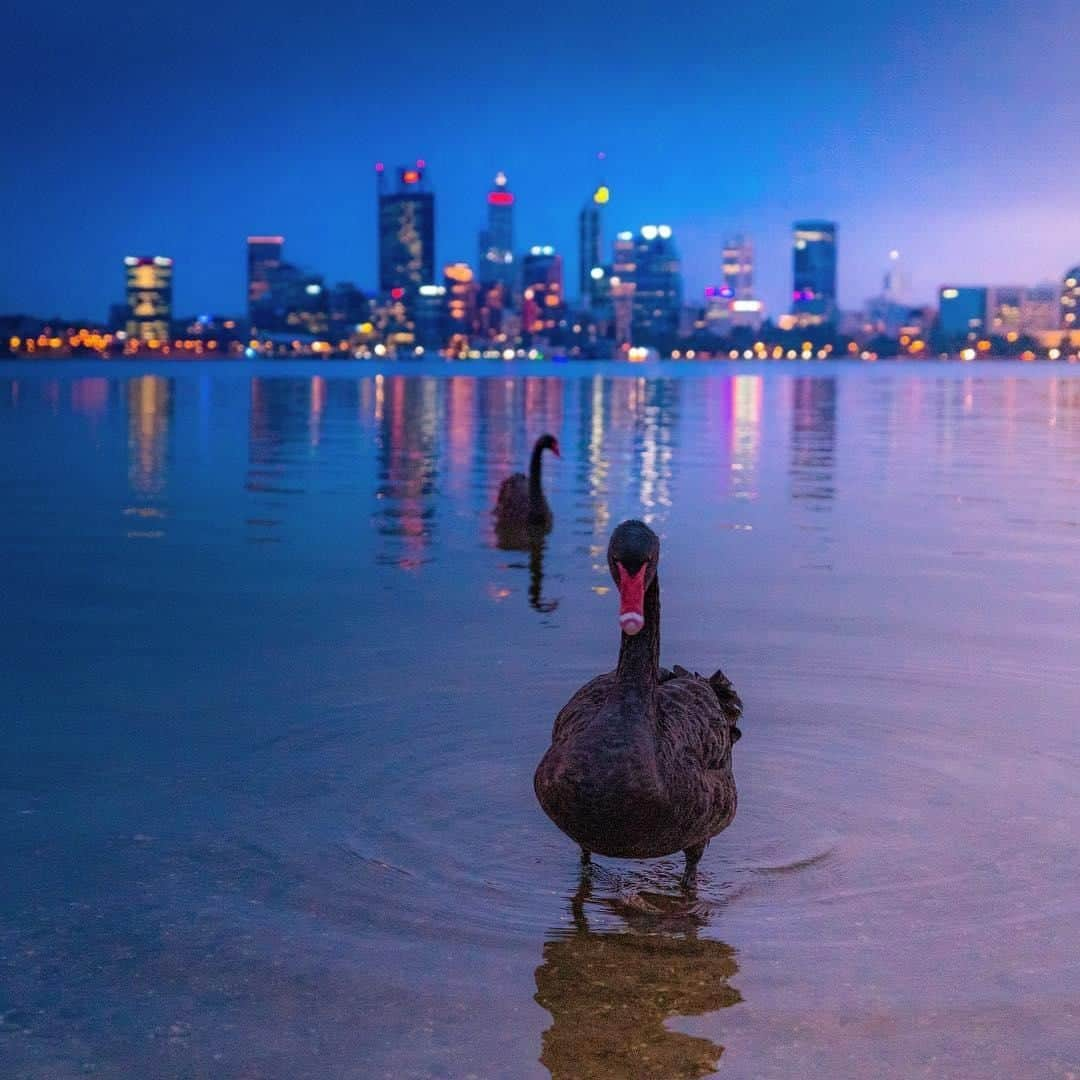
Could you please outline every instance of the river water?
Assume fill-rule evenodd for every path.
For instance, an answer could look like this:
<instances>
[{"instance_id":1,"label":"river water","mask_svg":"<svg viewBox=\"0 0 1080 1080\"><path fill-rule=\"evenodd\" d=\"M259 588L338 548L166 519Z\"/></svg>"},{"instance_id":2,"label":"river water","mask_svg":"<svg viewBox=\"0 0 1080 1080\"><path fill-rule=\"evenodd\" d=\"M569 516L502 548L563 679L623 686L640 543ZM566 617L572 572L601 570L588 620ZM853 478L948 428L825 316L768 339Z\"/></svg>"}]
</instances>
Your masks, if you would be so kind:
<instances>
[{"instance_id":1,"label":"river water","mask_svg":"<svg viewBox=\"0 0 1080 1080\"><path fill-rule=\"evenodd\" d=\"M4 754L0 755L0 1060L11 1077L521 1078L1074 1077L1080 1070L1080 603L1080 377L1069 367L890 365L665 366L173 365L144 370L115 363L0 367L0 665ZM612 527L638 515L663 537L663 662L729 674L747 706L735 755L739 816L705 853L694 897L680 891L681 858L644 863L603 860L582 880L576 848L539 811L530 783L558 708L582 682L615 663L618 607L602 557ZM560 437L563 459L544 462L555 527L542 551L499 551L488 513L501 478L525 465L532 440L546 430Z\"/></svg>"}]
</instances>

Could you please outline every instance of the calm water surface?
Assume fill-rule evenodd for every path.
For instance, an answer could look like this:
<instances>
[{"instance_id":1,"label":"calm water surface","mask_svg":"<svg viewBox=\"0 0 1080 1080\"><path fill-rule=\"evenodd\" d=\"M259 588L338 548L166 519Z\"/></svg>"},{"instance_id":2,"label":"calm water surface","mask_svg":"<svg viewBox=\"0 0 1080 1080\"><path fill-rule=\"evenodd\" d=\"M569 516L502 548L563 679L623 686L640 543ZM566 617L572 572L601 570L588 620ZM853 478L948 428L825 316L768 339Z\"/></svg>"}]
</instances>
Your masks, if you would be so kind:
<instances>
[{"instance_id":1,"label":"calm water surface","mask_svg":"<svg viewBox=\"0 0 1080 1080\"><path fill-rule=\"evenodd\" d=\"M167 367L152 375L119 365L0 367L0 633L4 750L0 758L0 1058L9 1077L451 1078L1072 1077L1080 1068L1080 747L1080 380L1069 369L874 367L567 368L557 377L500 369ZM557 710L580 683L613 665L619 636L603 551L612 526L641 515L663 536L664 662L729 673L747 703L736 759L740 814L704 857L696 900L679 893L680 860L603 865L583 884L575 850L536 807L530 781ZM543 552L498 551L489 528L494 491L544 429L560 436L564 457L545 466L556 526Z\"/></svg>"}]
</instances>

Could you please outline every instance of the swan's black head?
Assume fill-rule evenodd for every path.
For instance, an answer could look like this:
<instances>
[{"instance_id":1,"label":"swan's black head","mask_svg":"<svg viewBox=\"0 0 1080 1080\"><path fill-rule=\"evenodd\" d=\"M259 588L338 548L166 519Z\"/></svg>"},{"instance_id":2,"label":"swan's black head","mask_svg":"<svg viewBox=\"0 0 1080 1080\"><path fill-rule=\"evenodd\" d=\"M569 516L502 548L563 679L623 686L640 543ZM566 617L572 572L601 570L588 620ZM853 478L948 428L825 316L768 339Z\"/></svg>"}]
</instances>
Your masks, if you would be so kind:
<instances>
[{"instance_id":1,"label":"swan's black head","mask_svg":"<svg viewBox=\"0 0 1080 1080\"><path fill-rule=\"evenodd\" d=\"M644 627L644 594L656 577L660 547L659 537L642 521L631 520L622 523L614 531L609 542L608 555L609 570L620 592L620 606L619 621L623 632L631 636L636 634Z\"/></svg>"},{"instance_id":2,"label":"swan's black head","mask_svg":"<svg viewBox=\"0 0 1080 1080\"><path fill-rule=\"evenodd\" d=\"M561 454L558 440L555 436L549 433L544 433L537 441L535 447L536 451L550 450L554 453L556 457L561 457Z\"/></svg>"}]
</instances>

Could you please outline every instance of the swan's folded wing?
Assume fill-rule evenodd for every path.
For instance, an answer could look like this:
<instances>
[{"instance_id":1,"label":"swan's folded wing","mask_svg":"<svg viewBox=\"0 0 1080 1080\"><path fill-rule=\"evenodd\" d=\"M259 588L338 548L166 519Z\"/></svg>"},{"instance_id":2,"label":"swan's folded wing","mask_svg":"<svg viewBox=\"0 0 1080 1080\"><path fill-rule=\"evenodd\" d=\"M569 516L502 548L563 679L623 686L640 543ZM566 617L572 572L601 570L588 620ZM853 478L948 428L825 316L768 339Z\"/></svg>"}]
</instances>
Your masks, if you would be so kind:
<instances>
[{"instance_id":1,"label":"swan's folded wing","mask_svg":"<svg viewBox=\"0 0 1080 1080\"><path fill-rule=\"evenodd\" d=\"M552 744L571 737L596 715L610 694L614 678L613 673L606 673L594 678L580 688L559 712L554 723L552 733Z\"/></svg>"},{"instance_id":2,"label":"swan's folded wing","mask_svg":"<svg viewBox=\"0 0 1080 1080\"><path fill-rule=\"evenodd\" d=\"M501 516L511 513L527 513L528 503L528 478L522 473L515 473L504 480L500 486L497 497L494 513Z\"/></svg>"}]
</instances>

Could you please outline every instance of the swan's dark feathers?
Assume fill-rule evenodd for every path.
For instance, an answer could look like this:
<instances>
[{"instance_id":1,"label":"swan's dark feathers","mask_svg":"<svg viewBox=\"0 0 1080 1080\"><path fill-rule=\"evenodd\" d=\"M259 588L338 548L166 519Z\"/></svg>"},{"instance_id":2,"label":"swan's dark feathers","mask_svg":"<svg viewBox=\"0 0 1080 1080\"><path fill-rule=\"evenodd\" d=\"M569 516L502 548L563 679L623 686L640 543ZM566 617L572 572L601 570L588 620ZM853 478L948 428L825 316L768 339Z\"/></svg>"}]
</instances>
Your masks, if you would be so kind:
<instances>
[{"instance_id":1,"label":"swan's dark feathers","mask_svg":"<svg viewBox=\"0 0 1080 1080\"><path fill-rule=\"evenodd\" d=\"M529 507L528 479L524 473L515 473L505 479L500 486L493 512L497 518L504 519L514 517L527 518Z\"/></svg>"},{"instance_id":2,"label":"swan's dark feathers","mask_svg":"<svg viewBox=\"0 0 1080 1080\"><path fill-rule=\"evenodd\" d=\"M615 857L648 858L670 854L707 841L730 823L736 813L737 797L732 768L732 747L737 737L734 710L726 712L712 682L677 665L671 672L662 668L655 694L655 713L646 729L623 726L611 710L615 672L595 677L578 690L557 716L553 728L551 746L536 772L535 789L542 806L555 823L587 850ZM730 689L729 698L739 699Z\"/></svg>"}]
</instances>

